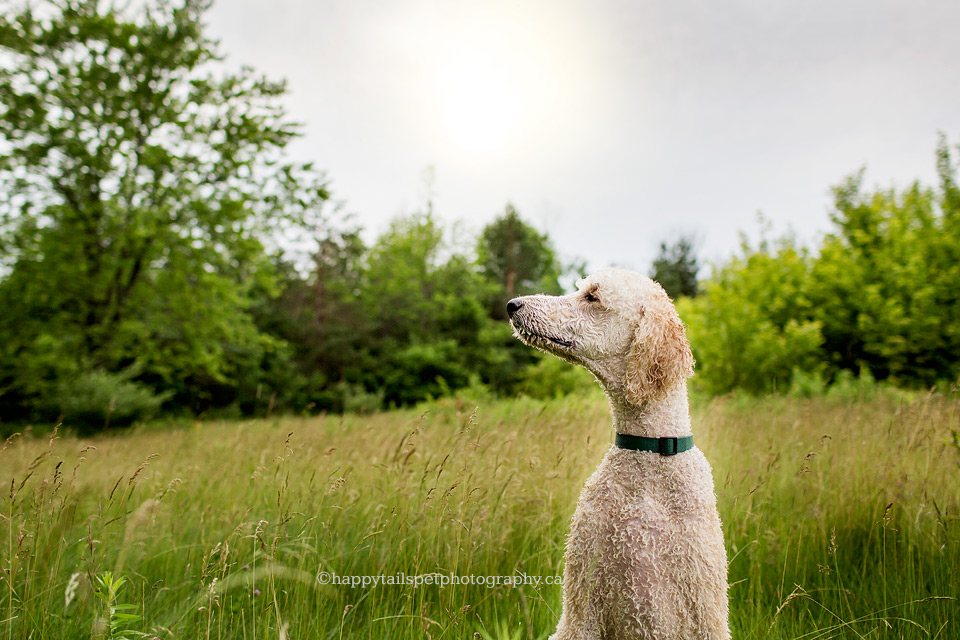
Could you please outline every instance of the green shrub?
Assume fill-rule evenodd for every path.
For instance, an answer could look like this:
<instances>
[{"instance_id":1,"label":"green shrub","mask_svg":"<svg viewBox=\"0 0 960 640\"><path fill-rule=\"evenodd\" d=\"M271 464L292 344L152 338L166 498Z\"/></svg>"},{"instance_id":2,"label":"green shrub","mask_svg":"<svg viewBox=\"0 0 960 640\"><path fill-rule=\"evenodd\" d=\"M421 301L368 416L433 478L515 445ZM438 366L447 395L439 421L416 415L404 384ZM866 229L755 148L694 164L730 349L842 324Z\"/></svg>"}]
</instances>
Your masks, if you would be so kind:
<instances>
[{"instance_id":1,"label":"green shrub","mask_svg":"<svg viewBox=\"0 0 960 640\"><path fill-rule=\"evenodd\" d=\"M537 363L524 370L520 386L521 392L528 396L541 399L549 399L561 397L574 393L584 393L596 387L597 383L592 375L584 369L551 356L542 355Z\"/></svg>"},{"instance_id":2,"label":"green shrub","mask_svg":"<svg viewBox=\"0 0 960 640\"><path fill-rule=\"evenodd\" d=\"M695 385L708 393L721 394L740 389L753 394L789 389L795 370L817 371L823 358L820 349L822 340L819 322L809 320L808 304L802 292L809 275L810 261L805 251L797 249L790 240L784 240L774 251L764 243L757 251L744 244L742 255L716 271L710 280L704 283L702 294L694 299L684 298L677 301L678 312L687 326L687 332L697 363Z\"/></svg>"},{"instance_id":3,"label":"green shrub","mask_svg":"<svg viewBox=\"0 0 960 640\"><path fill-rule=\"evenodd\" d=\"M384 392L380 390L376 392L369 392L361 385L357 385L344 382L340 382L335 385L335 389L339 392L340 396L342 411L348 413L369 414L381 410L383 406L384 396Z\"/></svg>"},{"instance_id":4,"label":"green shrub","mask_svg":"<svg viewBox=\"0 0 960 640\"><path fill-rule=\"evenodd\" d=\"M827 388L827 384L820 370L806 371L798 368L794 368L791 378L790 385L787 395L796 398L807 398L820 397L824 395Z\"/></svg>"},{"instance_id":5,"label":"green shrub","mask_svg":"<svg viewBox=\"0 0 960 640\"><path fill-rule=\"evenodd\" d=\"M82 432L90 432L111 427L127 426L135 421L145 419L156 413L164 402L171 397L172 392L157 394L147 386L132 380L138 373L138 368L133 367L118 373L96 370L84 372L75 377L64 380L56 385L57 396L48 400L48 405L56 408L66 426L76 428Z\"/></svg>"}]
</instances>

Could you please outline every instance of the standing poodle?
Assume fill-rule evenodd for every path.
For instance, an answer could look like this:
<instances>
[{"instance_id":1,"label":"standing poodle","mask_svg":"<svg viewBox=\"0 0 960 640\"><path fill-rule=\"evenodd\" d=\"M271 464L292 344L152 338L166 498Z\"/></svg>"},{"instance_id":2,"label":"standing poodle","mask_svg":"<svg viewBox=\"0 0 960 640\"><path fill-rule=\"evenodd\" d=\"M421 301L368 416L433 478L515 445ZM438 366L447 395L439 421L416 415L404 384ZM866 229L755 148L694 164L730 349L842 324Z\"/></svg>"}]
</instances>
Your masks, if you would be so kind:
<instances>
[{"instance_id":1,"label":"standing poodle","mask_svg":"<svg viewBox=\"0 0 960 640\"><path fill-rule=\"evenodd\" d=\"M563 296L532 295L513 299L506 305L516 336L525 343L588 369L595 375L609 399L617 438L580 494L566 545L562 616L551 640L674 639L728 639L727 563L710 465L699 449L693 446L685 380L692 374L693 360L682 323L663 287L647 277L619 268L604 269L578 282L578 292Z\"/></svg>"}]
</instances>

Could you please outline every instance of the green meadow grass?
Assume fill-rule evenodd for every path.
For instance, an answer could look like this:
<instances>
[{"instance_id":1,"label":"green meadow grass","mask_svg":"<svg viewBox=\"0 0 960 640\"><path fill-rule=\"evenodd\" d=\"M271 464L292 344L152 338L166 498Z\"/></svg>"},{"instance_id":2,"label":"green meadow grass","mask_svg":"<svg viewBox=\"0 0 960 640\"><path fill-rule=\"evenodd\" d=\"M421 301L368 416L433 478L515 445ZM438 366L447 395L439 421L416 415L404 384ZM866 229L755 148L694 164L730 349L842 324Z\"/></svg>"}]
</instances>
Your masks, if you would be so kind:
<instances>
[{"instance_id":1,"label":"green meadow grass","mask_svg":"<svg viewBox=\"0 0 960 640\"><path fill-rule=\"evenodd\" d=\"M380 585L371 587L319 584L318 576L497 576L559 576L567 527L582 483L597 465L612 436L607 408L598 393L552 401L449 399L409 410L373 415L144 426L87 440L61 434L12 437L0 453L0 578L0 633L7 638L155 637L160 638L544 638L554 630L562 606L560 585ZM713 399L694 402L694 432L699 446L712 462L730 562L731 625L735 638L960 638L960 402L957 395L927 395L908 401L880 393L868 399Z\"/></svg>"}]
</instances>

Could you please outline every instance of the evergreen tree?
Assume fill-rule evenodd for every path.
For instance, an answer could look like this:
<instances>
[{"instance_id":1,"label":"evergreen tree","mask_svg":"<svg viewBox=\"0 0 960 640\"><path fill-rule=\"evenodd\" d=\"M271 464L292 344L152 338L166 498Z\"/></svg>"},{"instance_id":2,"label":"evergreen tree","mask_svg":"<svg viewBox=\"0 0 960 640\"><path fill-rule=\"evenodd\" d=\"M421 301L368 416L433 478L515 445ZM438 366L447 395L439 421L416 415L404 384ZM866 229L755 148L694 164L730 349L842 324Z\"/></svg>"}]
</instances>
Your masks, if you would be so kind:
<instances>
[{"instance_id":1,"label":"evergreen tree","mask_svg":"<svg viewBox=\"0 0 960 640\"><path fill-rule=\"evenodd\" d=\"M478 263L485 277L498 286L497 294L489 301L491 316L500 319L506 319L505 305L507 301L516 296L536 293L559 294L562 290L558 280L562 271L549 238L523 221L514 207L508 204L503 215L486 226L482 232L477 249Z\"/></svg>"},{"instance_id":2,"label":"evergreen tree","mask_svg":"<svg viewBox=\"0 0 960 640\"><path fill-rule=\"evenodd\" d=\"M671 298L676 299L682 296L695 297L698 292L697 275L700 267L696 258L694 244L692 238L684 236L669 245L665 242L661 243L659 253L652 266L650 277L660 283Z\"/></svg>"}]
</instances>

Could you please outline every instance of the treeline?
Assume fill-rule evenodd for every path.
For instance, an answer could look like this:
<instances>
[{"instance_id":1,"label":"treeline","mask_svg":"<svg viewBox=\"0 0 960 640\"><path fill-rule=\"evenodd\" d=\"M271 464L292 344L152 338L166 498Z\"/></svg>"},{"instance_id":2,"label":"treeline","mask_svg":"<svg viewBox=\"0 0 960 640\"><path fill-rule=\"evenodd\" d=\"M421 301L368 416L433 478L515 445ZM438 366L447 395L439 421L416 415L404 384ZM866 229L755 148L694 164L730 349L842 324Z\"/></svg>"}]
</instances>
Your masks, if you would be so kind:
<instances>
[{"instance_id":1,"label":"treeline","mask_svg":"<svg viewBox=\"0 0 960 640\"><path fill-rule=\"evenodd\" d=\"M710 394L741 389L752 393L815 390L836 379L860 376L909 387L956 384L960 370L960 190L957 185L957 172L944 137L937 147L938 186L930 187L915 183L906 189L864 190L862 171L833 190L832 228L813 249L800 246L789 236L751 246L744 241L739 254L714 270L712 276L700 284L701 295L679 301L697 360L697 383Z\"/></svg>"},{"instance_id":2,"label":"treeline","mask_svg":"<svg viewBox=\"0 0 960 640\"><path fill-rule=\"evenodd\" d=\"M322 238L312 274L302 278L289 266L284 270L283 285L277 297L263 297L251 311L259 328L287 345L284 368L292 377L270 387L284 406L329 411L376 409L411 404L471 385L502 395L544 389L531 367L542 360L540 356L513 339L504 306L511 297L537 292L560 293L563 268L547 236L523 222L513 207L508 205L504 214L485 227L478 236L457 240L428 212L399 218L369 247L353 233ZM564 390L568 376L562 375L549 385L549 393Z\"/></svg>"},{"instance_id":3,"label":"treeline","mask_svg":"<svg viewBox=\"0 0 960 640\"><path fill-rule=\"evenodd\" d=\"M583 386L584 376L518 343L506 319L505 304L510 297L537 292L561 293L560 277L565 270L547 237L525 223L510 205L476 237L455 238L428 212L399 217L368 247L357 229L325 234L307 273L276 253L272 260L265 255L237 280L212 276L208 282L194 281L171 298L152 285L168 277L192 279L191 274L168 273L174 265L159 265L138 289L137 303L124 311L123 326L97 349L86 350L87 315L70 313L77 301L64 302L67 292L49 293L38 290L56 285L39 273L60 258L55 252L35 261L20 260L0 285L0 307L7 321L0 328L2 363L0 407L4 419L62 420L82 430L122 424L164 411L229 416L290 412L372 411L419 402L470 386L478 393L552 396Z\"/></svg>"}]
</instances>

